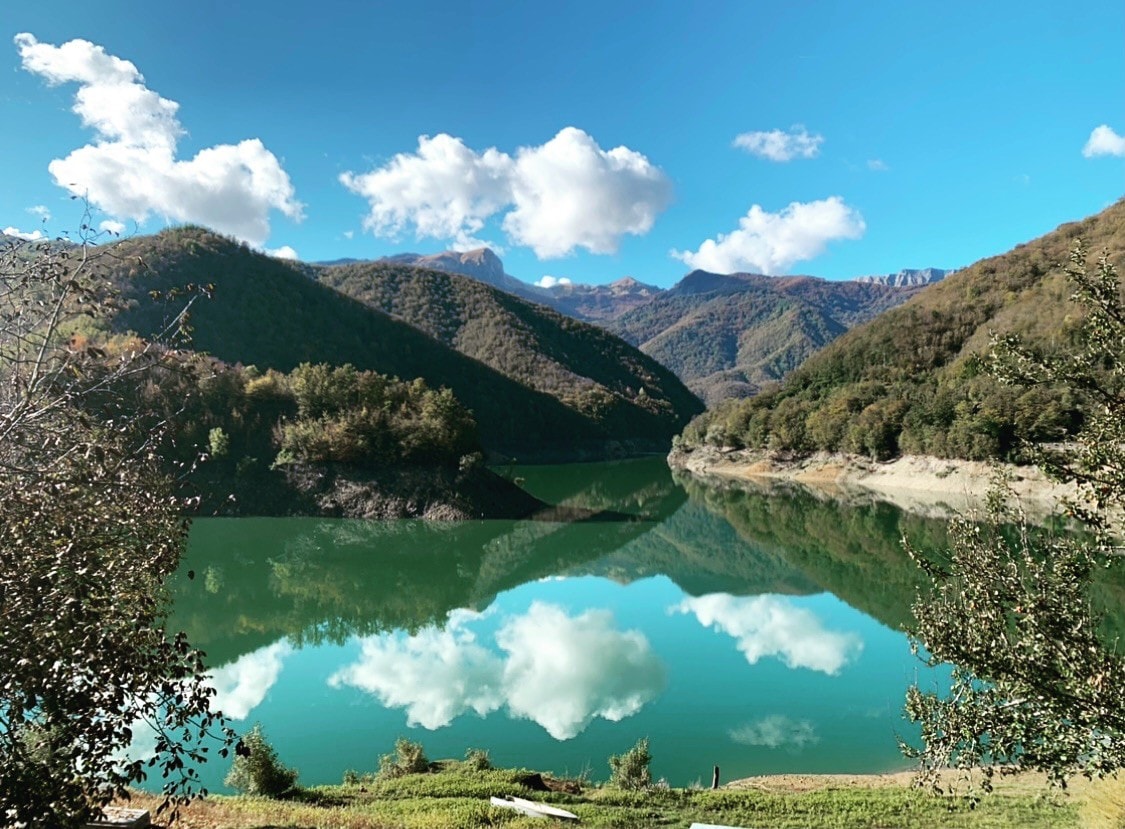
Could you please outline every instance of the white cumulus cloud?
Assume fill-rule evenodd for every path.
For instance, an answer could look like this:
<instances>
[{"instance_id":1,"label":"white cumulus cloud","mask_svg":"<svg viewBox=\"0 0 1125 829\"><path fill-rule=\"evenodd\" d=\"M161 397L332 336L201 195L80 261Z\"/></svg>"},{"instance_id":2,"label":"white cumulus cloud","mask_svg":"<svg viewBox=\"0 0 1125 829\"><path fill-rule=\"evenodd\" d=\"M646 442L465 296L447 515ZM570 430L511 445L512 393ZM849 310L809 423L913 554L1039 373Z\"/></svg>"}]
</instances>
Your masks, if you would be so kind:
<instances>
[{"instance_id":1,"label":"white cumulus cloud","mask_svg":"<svg viewBox=\"0 0 1125 829\"><path fill-rule=\"evenodd\" d=\"M810 159L817 156L824 137L819 134L810 134L804 126L797 124L788 131L777 129L766 131L747 132L738 135L734 140L733 145L761 158L776 162L787 162L796 158Z\"/></svg>"},{"instance_id":2,"label":"white cumulus cloud","mask_svg":"<svg viewBox=\"0 0 1125 829\"><path fill-rule=\"evenodd\" d=\"M848 206L839 195L824 199L806 203L794 202L777 213L772 213L755 204L739 221L739 228L727 234L719 234L716 239L706 239L696 251L671 251L671 255L694 268L719 273L751 271L767 274L784 273L796 262L812 259L824 252L829 242L841 239L859 239L867 229L861 213Z\"/></svg>"},{"instance_id":3,"label":"white cumulus cloud","mask_svg":"<svg viewBox=\"0 0 1125 829\"><path fill-rule=\"evenodd\" d=\"M443 133L433 137L420 136L416 153L399 153L383 166L364 174L343 173L339 180L351 191L366 198L371 206L363 226L377 235L395 238L412 225L417 236L453 240L459 249L469 249L485 245L473 236L483 228L485 222L511 200L511 175L513 159L493 147L478 155L460 139Z\"/></svg>"},{"instance_id":4,"label":"white cumulus cloud","mask_svg":"<svg viewBox=\"0 0 1125 829\"><path fill-rule=\"evenodd\" d=\"M3 229L2 233L7 236L18 238L25 241L38 241L46 238L45 234L40 230L30 231L23 231L16 227L12 226L8 226Z\"/></svg>"},{"instance_id":5,"label":"white cumulus cloud","mask_svg":"<svg viewBox=\"0 0 1125 829\"><path fill-rule=\"evenodd\" d=\"M476 237L490 219L502 216L501 226L513 243L530 247L540 259L564 256L580 248L599 254L616 252L621 237L649 232L657 216L671 201L671 185L666 175L643 155L624 146L604 151L588 133L569 126L543 145L519 148L514 157L493 147L478 153L456 137L445 134L419 137L417 151L397 154L385 164L367 173L344 172L339 180L353 192L366 198L370 207L363 226L376 235L395 238L411 228L417 237L451 240L455 248L465 250L487 245Z\"/></svg>"},{"instance_id":6,"label":"white cumulus cloud","mask_svg":"<svg viewBox=\"0 0 1125 829\"><path fill-rule=\"evenodd\" d=\"M269 255L278 258L288 260L299 260L299 255L295 249L288 245L284 245L280 247L272 249L267 248L263 251Z\"/></svg>"},{"instance_id":7,"label":"white cumulus cloud","mask_svg":"<svg viewBox=\"0 0 1125 829\"><path fill-rule=\"evenodd\" d=\"M592 610L573 617L556 605L536 602L523 614L506 619L495 634L497 650L484 647L467 627L478 616L452 616L445 629L428 628L414 635L388 634L363 638L359 661L336 672L328 681L335 687L349 685L373 694L383 705L405 709L409 724L431 729L443 728L460 715L473 711L482 716L505 707L511 716L535 721L557 740L571 739L597 718L617 721L633 715L656 696L665 685L665 670L641 632L617 630L609 611Z\"/></svg>"},{"instance_id":8,"label":"white cumulus cloud","mask_svg":"<svg viewBox=\"0 0 1125 829\"><path fill-rule=\"evenodd\" d=\"M540 259L563 256L580 247L597 254L615 253L622 235L642 235L650 230L657 216L671 202L671 186L666 176L643 155L624 146L605 151L584 131L569 126L542 146L521 148L517 154L513 188L515 208L504 217L503 227L515 243L530 246Z\"/></svg>"},{"instance_id":9,"label":"white cumulus cloud","mask_svg":"<svg viewBox=\"0 0 1125 829\"><path fill-rule=\"evenodd\" d=\"M549 275L544 275L534 284L539 287L544 288L551 288L557 286L572 284L572 279L565 277L556 277Z\"/></svg>"},{"instance_id":10,"label":"white cumulus cloud","mask_svg":"<svg viewBox=\"0 0 1125 829\"><path fill-rule=\"evenodd\" d=\"M133 63L109 54L102 47L85 40L71 40L59 46L40 42L29 33L14 36L24 69L45 79L50 84L78 83L73 110L96 134L98 140L51 162L48 167L56 183L116 217L143 221L153 213L175 221L202 223L260 248L270 234L270 210L277 210L295 221L302 218L303 205L296 200L293 185L278 159L256 138L205 148L190 159L177 159L177 143L184 130L178 119L179 104L147 88L142 75Z\"/></svg>"},{"instance_id":11,"label":"white cumulus cloud","mask_svg":"<svg viewBox=\"0 0 1125 829\"><path fill-rule=\"evenodd\" d=\"M209 683L216 691L212 704L213 708L220 710L233 719L244 720L265 698L268 692L277 681L285 659L293 650L287 641L282 640L271 645L242 656L238 659L211 672Z\"/></svg>"},{"instance_id":12,"label":"white cumulus cloud","mask_svg":"<svg viewBox=\"0 0 1125 829\"><path fill-rule=\"evenodd\" d=\"M105 232L116 235L119 235L125 231L125 224L119 221L113 220L104 220L99 223L99 230Z\"/></svg>"},{"instance_id":13,"label":"white cumulus cloud","mask_svg":"<svg viewBox=\"0 0 1125 829\"><path fill-rule=\"evenodd\" d=\"M770 595L739 597L720 593L686 599L671 610L681 613L694 615L700 624L720 631L735 638L738 648L752 665L766 657L775 657L782 660L789 668L803 668L834 675L862 651L863 641L855 634L827 630L816 615L782 597Z\"/></svg>"},{"instance_id":14,"label":"white cumulus cloud","mask_svg":"<svg viewBox=\"0 0 1125 829\"><path fill-rule=\"evenodd\" d=\"M1125 136L1120 135L1107 125L1103 124L1095 128L1091 133L1082 151L1083 155L1088 158L1106 155L1110 156L1125 157Z\"/></svg>"},{"instance_id":15,"label":"white cumulus cloud","mask_svg":"<svg viewBox=\"0 0 1125 829\"><path fill-rule=\"evenodd\" d=\"M38 217L42 221L46 222L50 221L52 217L49 209L43 205L37 205L27 208L27 212Z\"/></svg>"},{"instance_id":16,"label":"white cumulus cloud","mask_svg":"<svg viewBox=\"0 0 1125 829\"><path fill-rule=\"evenodd\" d=\"M772 715L741 726L728 732L733 741L744 745L765 747L773 749L782 748L798 751L809 745L818 744L819 738L813 724L807 720L797 720L781 715Z\"/></svg>"}]
</instances>

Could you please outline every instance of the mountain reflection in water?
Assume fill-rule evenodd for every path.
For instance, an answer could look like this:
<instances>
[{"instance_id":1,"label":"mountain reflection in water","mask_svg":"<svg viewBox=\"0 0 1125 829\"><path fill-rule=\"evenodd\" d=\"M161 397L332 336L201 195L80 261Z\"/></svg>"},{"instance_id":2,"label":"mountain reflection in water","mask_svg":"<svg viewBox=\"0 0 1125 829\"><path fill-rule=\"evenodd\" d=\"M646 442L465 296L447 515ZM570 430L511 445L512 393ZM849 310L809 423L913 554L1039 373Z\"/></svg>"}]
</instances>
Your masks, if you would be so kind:
<instances>
[{"instance_id":1,"label":"mountain reflection in water","mask_svg":"<svg viewBox=\"0 0 1125 829\"><path fill-rule=\"evenodd\" d=\"M182 571L173 582L173 624L208 654L220 706L245 726L261 720L283 759L300 767L303 783L336 782L346 769L372 770L400 735L422 742L430 757L462 756L468 747L489 748L494 763L606 777L606 758L649 736L655 774L681 786L708 777L712 764L722 765L724 778L771 772L862 772L904 767L895 738L910 731L900 715L904 689L917 677L930 684L944 681L913 657L902 632L921 576L899 543L905 533L921 548L939 550L948 543L944 521L907 515L879 502L849 504L800 489L779 492L674 479L661 460L515 469L533 495L560 507L536 520L437 523L286 519L214 519L195 522ZM217 785L226 769L207 769L207 783Z\"/></svg>"}]
</instances>

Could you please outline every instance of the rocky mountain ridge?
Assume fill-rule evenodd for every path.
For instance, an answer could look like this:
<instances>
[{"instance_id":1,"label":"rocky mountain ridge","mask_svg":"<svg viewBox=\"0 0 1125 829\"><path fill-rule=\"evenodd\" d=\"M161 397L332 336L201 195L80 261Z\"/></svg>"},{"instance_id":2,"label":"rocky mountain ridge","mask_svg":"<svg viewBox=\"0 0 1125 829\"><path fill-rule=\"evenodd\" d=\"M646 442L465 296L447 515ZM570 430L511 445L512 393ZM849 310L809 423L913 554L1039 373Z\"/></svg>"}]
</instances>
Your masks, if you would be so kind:
<instances>
[{"instance_id":1,"label":"rocky mountain ridge","mask_svg":"<svg viewBox=\"0 0 1125 829\"><path fill-rule=\"evenodd\" d=\"M934 268L930 267L921 269L904 269L894 274L878 275L869 275L856 277L855 281L868 284L878 284L896 287L912 287L930 284L940 281L956 271L953 270Z\"/></svg>"}]
</instances>

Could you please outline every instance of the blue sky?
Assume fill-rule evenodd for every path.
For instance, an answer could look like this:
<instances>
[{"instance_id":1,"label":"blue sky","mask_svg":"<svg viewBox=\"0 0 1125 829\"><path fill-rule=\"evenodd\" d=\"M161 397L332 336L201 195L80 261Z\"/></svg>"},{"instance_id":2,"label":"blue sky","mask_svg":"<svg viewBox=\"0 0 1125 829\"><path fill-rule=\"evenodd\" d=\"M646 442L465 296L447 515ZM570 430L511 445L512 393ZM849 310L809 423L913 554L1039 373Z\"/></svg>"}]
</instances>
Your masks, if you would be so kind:
<instances>
[{"instance_id":1,"label":"blue sky","mask_svg":"<svg viewBox=\"0 0 1125 829\"><path fill-rule=\"evenodd\" d=\"M0 20L0 165L0 227L29 233L70 231L82 220L71 193L85 193L96 209L95 223L139 233L186 221L209 225L261 248L311 261L489 244L500 250L508 272L530 282L549 276L601 283L628 275L667 287L693 267L847 277L912 267L965 265L1102 209L1123 195L1125 170L1125 5L1119 1L1051 2L619 2L254 2L143 3L103 0L94 6L44 1L6 4Z\"/></svg>"}]
</instances>

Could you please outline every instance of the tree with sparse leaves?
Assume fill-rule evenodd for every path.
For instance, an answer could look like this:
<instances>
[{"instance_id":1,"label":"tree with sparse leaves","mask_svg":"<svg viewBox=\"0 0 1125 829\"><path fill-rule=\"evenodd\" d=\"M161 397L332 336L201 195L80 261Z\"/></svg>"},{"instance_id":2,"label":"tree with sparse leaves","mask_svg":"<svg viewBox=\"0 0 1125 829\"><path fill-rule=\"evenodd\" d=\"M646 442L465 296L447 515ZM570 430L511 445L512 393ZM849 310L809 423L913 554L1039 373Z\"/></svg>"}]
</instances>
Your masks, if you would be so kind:
<instances>
[{"instance_id":1,"label":"tree with sparse leaves","mask_svg":"<svg viewBox=\"0 0 1125 829\"><path fill-rule=\"evenodd\" d=\"M924 780L936 785L941 768L983 768L985 790L996 770L1031 769L1045 772L1053 783L1063 784L1070 775L1103 776L1125 765L1125 658L1100 627L1101 618L1090 597L1092 571L1115 561L1125 494L1125 312L1116 268L1104 253L1090 269L1086 249L1075 246L1067 269L1081 321L1073 347L1052 353L1029 348L1015 336L995 339L989 367L998 380L1020 387L1065 386L1078 397L1085 420L1071 442L1028 448L1040 465L1054 480L1076 483L1080 496L1066 507L1080 531L1056 534L1030 528L1024 516L997 491L985 522L956 521L950 560L944 567L915 554L932 579L933 591L916 602L916 641L926 649L930 663L955 665L948 694L911 688L905 706L910 719L921 724L922 747L903 747L920 761Z\"/></svg>"},{"instance_id":2,"label":"tree with sparse leaves","mask_svg":"<svg viewBox=\"0 0 1125 829\"><path fill-rule=\"evenodd\" d=\"M187 533L181 504L155 450L164 426L136 408L137 390L157 367L176 363L175 338L184 316L175 316L163 343L108 338L102 323L118 302L113 284L102 276L99 260L113 252L85 242L4 243L0 250L0 716L0 824L65 827L81 825L114 798L127 797L127 787L152 777L163 779L164 809L173 811L201 790L195 766L211 752L229 753L234 737L222 717L209 711L212 694L201 659L182 635L166 632L165 579L176 569ZM130 759L127 750L135 738L152 747L141 759Z\"/></svg>"}]
</instances>

